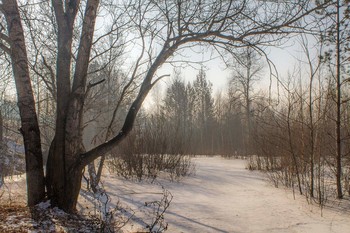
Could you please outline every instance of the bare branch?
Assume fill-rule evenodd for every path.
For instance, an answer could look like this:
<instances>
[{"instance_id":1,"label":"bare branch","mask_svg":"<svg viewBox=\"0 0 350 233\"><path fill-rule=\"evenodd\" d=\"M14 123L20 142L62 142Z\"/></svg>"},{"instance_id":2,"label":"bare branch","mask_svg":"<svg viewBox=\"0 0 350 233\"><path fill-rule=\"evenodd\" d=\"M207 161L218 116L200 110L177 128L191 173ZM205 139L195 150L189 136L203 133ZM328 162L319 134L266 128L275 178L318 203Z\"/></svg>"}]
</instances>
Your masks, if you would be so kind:
<instances>
[{"instance_id":1,"label":"bare branch","mask_svg":"<svg viewBox=\"0 0 350 233\"><path fill-rule=\"evenodd\" d=\"M0 49L1 49L5 52L10 55L11 53L11 49L2 43L0 43Z\"/></svg>"},{"instance_id":2,"label":"bare branch","mask_svg":"<svg viewBox=\"0 0 350 233\"><path fill-rule=\"evenodd\" d=\"M165 74L167 75L163 75L157 78L151 85L152 87L159 81L165 77L170 77L170 74Z\"/></svg>"}]
</instances>

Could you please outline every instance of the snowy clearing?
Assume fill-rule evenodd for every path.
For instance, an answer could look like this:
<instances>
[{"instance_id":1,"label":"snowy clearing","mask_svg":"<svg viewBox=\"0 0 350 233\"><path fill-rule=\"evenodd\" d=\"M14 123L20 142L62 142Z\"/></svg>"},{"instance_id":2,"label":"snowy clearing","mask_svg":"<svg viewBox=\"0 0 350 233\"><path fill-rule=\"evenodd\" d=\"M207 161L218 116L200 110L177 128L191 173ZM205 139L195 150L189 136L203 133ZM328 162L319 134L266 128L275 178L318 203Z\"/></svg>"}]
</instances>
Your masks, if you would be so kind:
<instances>
[{"instance_id":1,"label":"snowy clearing","mask_svg":"<svg viewBox=\"0 0 350 233\"><path fill-rule=\"evenodd\" d=\"M180 183L164 181L160 183L173 194L173 199L165 215L165 219L168 223L168 232L226 232L239 233L278 232L319 233L336 232L343 233L350 232L350 210L346 211L337 209L324 209L321 217L321 209L315 204L309 205L303 196L296 195L296 200L294 200L292 191L283 188L277 189L270 184L264 174L257 172L252 172L245 169L246 161L234 159L227 159L219 157L200 157L192 160L196 165L196 175L183 179ZM161 193L161 189L156 185L134 182L117 179L112 175L107 175L104 180L105 187L113 199L119 198L122 203L127 203L129 207L142 209L143 203L150 200L159 200L161 196L153 193ZM136 217L148 219L139 212L135 212ZM132 227L130 231L140 230L137 225Z\"/></svg>"},{"instance_id":2,"label":"snowy clearing","mask_svg":"<svg viewBox=\"0 0 350 233\"><path fill-rule=\"evenodd\" d=\"M350 208L341 209L332 201L322 212L316 204L308 204L305 198L296 194L294 199L292 190L273 187L268 181L264 174L259 172L252 172L245 169L246 161L235 159L227 159L219 157L198 157L193 159L196 166L196 175L184 178L181 182L172 182L163 180L152 183L148 182L136 182L123 179L107 172L104 176L104 186L110 196L112 205L118 202L124 209L123 214L127 217L134 216L123 229L123 232L129 232L146 231L145 226L152 223L153 215L145 204L162 198L162 186L171 192L173 198L164 216L168 226L167 232L192 232L266 233L293 233L326 233L330 232L339 233L350 232ZM7 180L7 186L12 192L11 198L17 200L25 198L24 179L15 179L10 184ZM78 207L82 212L92 211L91 201L83 190ZM343 200L341 206L349 205L349 200ZM1 198L3 202L8 195L4 194ZM86 206L90 206L87 210Z\"/></svg>"}]
</instances>

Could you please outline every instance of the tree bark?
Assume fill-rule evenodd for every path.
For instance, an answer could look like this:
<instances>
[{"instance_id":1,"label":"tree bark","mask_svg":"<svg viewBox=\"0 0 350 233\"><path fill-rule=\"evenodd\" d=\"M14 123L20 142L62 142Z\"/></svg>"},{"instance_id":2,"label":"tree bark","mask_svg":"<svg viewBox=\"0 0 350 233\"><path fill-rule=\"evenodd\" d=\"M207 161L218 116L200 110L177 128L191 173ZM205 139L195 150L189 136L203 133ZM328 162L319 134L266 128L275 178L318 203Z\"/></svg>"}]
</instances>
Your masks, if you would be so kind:
<instances>
[{"instance_id":1,"label":"tree bark","mask_svg":"<svg viewBox=\"0 0 350 233\"><path fill-rule=\"evenodd\" d=\"M66 124L68 105L71 92L70 81L71 57L72 35L73 26L68 24L66 18L60 18L61 14L57 13L57 22L64 21L60 23L58 23L58 43L57 66L56 83L57 81L57 103L56 126L54 139L51 144L48 157L46 177L47 184L48 197L51 201L51 205L60 207L64 206L65 200L64 196L66 192L66 180L67 176L66 171L65 150L66 144ZM67 22L66 24L62 23Z\"/></svg>"},{"instance_id":2,"label":"tree bark","mask_svg":"<svg viewBox=\"0 0 350 233\"><path fill-rule=\"evenodd\" d=\"M23 136L25 152L26 167L27 187L28 206L33 206L41 202L45 197L45 188L42 153L41 146L40 131L36 114L34 97L29 73L28 62L24 34L18 7L16 0L3 0L3 12L6 18L10 49L10 54L12 61L12 66L17 92L18 106L21 119L21 128L20 130Z\"/></svg>"},{"instance_id":3,"label":"tree bark","mask_svg":"<svg viewBox=\"0 0 350 233\"><path fill-rule=\"evenodd\" d=\"M3 119L1 109L0 111L0 143L4 142L3 141Z\"/></svg>"},{"instance_id":4,"label":"tree bark","mask_svg":"<svg viewBox=\"0 0 350 233\"><path fill-rule=\"evenodd\" d=\"M341 99L341 73L340 75L341 69L341 63L340 34L340 1L338 0L336 4L337 13L336 14L336 31L337 35L336 40L336 64L337 96L336 105L337 109L336 126L336 176L337 194L337 198L341 199L342 197L343 199L342 182L341 184L342 176L342 150L341 127L341 104L342 106Z\"/></svg>"},{"instance_id":5,"label":"tree bark","mask_svg":"<svg viewBox=\"0 0 350 233\"><path fill-rule=\"evenodd\" d=\"M79 1L69 3L65 13L64 9L60 1L53 0L53 4L58 25L58 44L57 67L57 113L55 137L50 148L47 170L47 179L48 193L52 206L57 206L68 212L74 212L79 194L84 166L73 166L84 151L82 140L83 107L84 103L86 81L94 30L94 25L99 4L99 0L88 0L83 21L83 26L81 35L76 63L72 90L70 80L71 76L70 72L71 68L71 51L72 45L74 20L79 6Z\"/></svg>"}]
</instances>

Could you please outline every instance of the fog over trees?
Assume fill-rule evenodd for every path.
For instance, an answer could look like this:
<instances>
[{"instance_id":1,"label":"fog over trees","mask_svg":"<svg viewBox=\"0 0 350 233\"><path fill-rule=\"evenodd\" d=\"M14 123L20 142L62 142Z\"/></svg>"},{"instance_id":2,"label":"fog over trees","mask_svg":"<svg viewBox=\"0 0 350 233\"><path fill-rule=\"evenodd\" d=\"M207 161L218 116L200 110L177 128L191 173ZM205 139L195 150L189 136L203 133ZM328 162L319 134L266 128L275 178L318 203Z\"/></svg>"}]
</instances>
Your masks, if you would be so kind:
<instances>
[{"instance_id":1,"label":"fog over trees","mask_svg":"<svg viewBox=\"0 0 350 233\"><path fill-rule=\"evenodd\" d=\"M186 171L172 168L180 164L187 167L189 155L245 156L249 161L249 168L267 171L274 184L297 188L298 192L323 205L331 192L339 199L350 195L349 80L349 1L326 1L196 0L192 1L174 0L71 0L31 1L2 0L0 4L0 70L1 74L0 151L7 151L13 141L24 146L28 206L34 206L45 200L69 213L75 212L85 170L89 173L89 188L98 193L103 166L108 160L122 176L155 176L154 170L168 170L177 175L185 175ZM272 46L280 46L292 39L302 50L293 70L285 77L276 74L276 69L265 49ZM227 80L227 87L219 93L213 92L213 84L209 81L206 63L191 60L186 54L194 48L214 54L229 71L228 77L216 77ZM168 84L151 109L142 108L145 99L162 79ZM268 75L276 84L276 92L259 86L259 80ZM192 81L186 80L182 67L194 66L198 70ZM5 162L0 162L1 180L7 173ZM6 161L6 152L1 152L0 161ZM173 68L165 71L164 66Z\"/></svg>"}]
</instances>

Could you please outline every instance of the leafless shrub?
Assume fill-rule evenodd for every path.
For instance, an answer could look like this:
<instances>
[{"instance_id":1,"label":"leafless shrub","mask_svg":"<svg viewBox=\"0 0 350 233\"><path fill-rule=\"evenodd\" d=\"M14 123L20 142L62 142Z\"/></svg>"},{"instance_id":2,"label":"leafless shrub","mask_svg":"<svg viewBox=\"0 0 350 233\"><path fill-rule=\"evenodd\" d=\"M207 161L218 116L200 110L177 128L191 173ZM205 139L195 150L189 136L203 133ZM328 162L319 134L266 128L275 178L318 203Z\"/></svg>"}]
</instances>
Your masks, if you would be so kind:
<instances>
[{"instance_id":1,"label":"leafless shrub","mask_svg":"<svg viewBox=\"0 0 350 233\"><path fill-rule=\"evenodd\" d=\"M98 209L99 214L100 232L106 233L110 233L117 232L123 228L129 221L133 214L131 215L126 215L126 210L122 207L120 202L118 201L113 209L112 207L111 209L111 200L108 194L104 191L96 195L100 195L97 199L99 203L99 211Z\"/></svg>"},{"instance_id":2,"label":"leafless shrub","mask_svg":"<svg viewBox=\"0 0 350 233\"><path fill-rule=\"evenodd\" d=\"M150 155L140 154L131 154L127 155L126 154L114 157L108 162L108 167L110 171L115 173L127 179L135 178L140 182L143 178L154 180L159 176L161 172L165 173L167 177L173 181L181 179L181 177L187 176L193 174L195 171L195 165L191 161L189 156L176 155L154 154Z\"/></svg>"},{"instance_id":3,"label":"leafless shrub","mask_svg":"<svg viewBox=\"0 0 350 233\"><path fill-rule=\"evenodd\" d=\"M261 170L261 164L263 160L261 160L259 156L249 156L247 160L246 168L249 170Z\"/></svg>"},{"instance_id":4,"label":"leafless shrub","mask_svg":"<svg viewBox=\"0 0 350 233\"><path fill-rule=\"evenodd\" d=\"M117 150L114 150L108 164L109 171L119 175L127 179L131 179L136 178L139 182L144 178L154 180L162 173L166 174L166 176L172 180L177 180L184 176L192 174L195 170L193 165L189 156L178 154L168 154L159 149L159 145L155 142L159 140L143 134L136 132L134 134L129 136L120 146ZM167 147L167 143L162 143L162 147Z\"/></svg>"},{"instance_id":5,"label":"leafless shrub","mask_svg":"<svg viewBox=\"0 0 350 233\"><path fill-rule=\"evenodd\" d=\"M274 187L278 188L279 187L280 179L280 175L278 171L276 172L270 172L266 173L268 178L269 178L269 180L273 183Z\"/></svg>"},{"instance_id":6,"label":"leafless shrub","mask_svg":"<svg viewBox=\"0 0 350 233\"><path fill-rule=\"evenodd\" d=\"M168 225L165 221L164 215L170 204L173 198L173 195L167 190L163 187L162 186L163 191L163 195L161 200L159 201L145 202L145 207L148 207L148 211L149 211L151 216L153 216L152 219L151 223L146 226L147 229L149 229L149 232L156 233L158 233L163 232L167 230Z\"/></svg>"},{"instance_id":7,"label":"leafless shrub","mask_svg":"<svg viewBox=\"0 0 350 233\"><path fill-rule=\"evenodd\" d=\"M350 169L349 167L346 171L345 169L344 176L344 190L349 193L347 194L350 195Z\"/></svg>"},{"instance_id":8,"label":"leafless shrub","mask_svg":"<svg viewBox=\"0 0 350 233\"><path fill-rule=\"evenodd\" d=\"M98 226L98 232L103 233L108 233L119 232L129 221L133 217L134 213L132 209L123 206L119 201L116 203L112 203L110 196L103 188L99 188L98 192L87 191L83 191L83 196L91 201L94 207L88 211L88 215L90 219L95 219L96 223ZM88 208L85 209L88 210Z\"/></svg>"}]
</instances>

